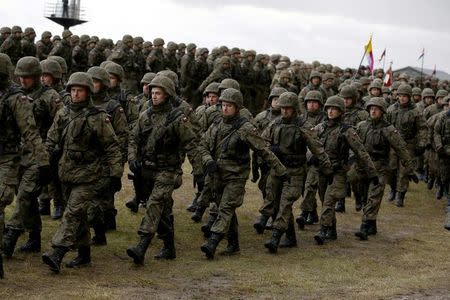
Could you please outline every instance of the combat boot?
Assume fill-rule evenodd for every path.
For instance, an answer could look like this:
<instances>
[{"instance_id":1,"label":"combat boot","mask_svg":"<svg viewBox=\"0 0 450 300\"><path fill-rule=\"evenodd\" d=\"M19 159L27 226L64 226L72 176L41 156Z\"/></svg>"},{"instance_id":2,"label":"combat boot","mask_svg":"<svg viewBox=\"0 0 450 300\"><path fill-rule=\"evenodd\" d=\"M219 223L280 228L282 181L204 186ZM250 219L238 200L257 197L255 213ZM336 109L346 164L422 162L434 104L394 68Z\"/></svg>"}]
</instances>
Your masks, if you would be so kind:
<instances>
[{"instance_id":1,"label":"combat boot","mask_svg":"<svg viewBox=\"0 0 450 300\"><path fill-rule=\"evenodd\" d=\"M43 263L48 265L51 271L52 271L57 274L60 272L61 266L61 262L64 256L69 250L67 247L54 247L52 254L44 253L42 256Z\"/></svg>"},{"instance_id":2,"label":"combat boot","mask_svg":"<svg viewBox=\"0 0 450 300\"><path fill-rule=\"evenodd\" d=\"M367 240L368 238L368 229L369 225L367 219L366 221L362 221L359 231L355 232L355 236L360 238L360 240Z\"/></svg>"},{"instance_id":3,"label":"combat boot","mask_svg":"<svg viewBox=\"0 0 450 300\"><path fill-rule=\"evenodd\" d=\"M447 211L446 220L444 226L444 227L446 230L450 230L450 206L447 206Z\"/></svg>"},{"instance_id":4,"label":"combat boot","mask_svg":"<svg viewBox=\"0 0 450 300\"><path fill-rule=\"evenodd\" d=\"M50 199L39 199L39 211L40 215L50 215Z\"/></svg>"},{"instance_id":5,"label":"combat boot","mask_svg":"<svg viewBox=\"0 0 450 300\"><path fill-rule=\"evenodd\" d=\"M336 212L345 213L346 209L345 208L345 198L341 199L339 199L336 204L335 209Z\"/></svg>"},{"instance_id":6,"label":"combat boot","mask_svg":"<svg viewBox=\"0 0 450 300\"><path fill-rule=\"evenodd\" d=\"M168 260L172 260L176 258L176 251L174 241L174 236L173 232L171 233L170 233L165 237L163 241L164 245L163 246L158 254L153 257L158 260L164 259Z\"/></svg>"},{"instance_id":7,"label":"combat boot","mask_svg":"<svg viewBox=\"0 0 450 300\"><path fill-rule=\"evenodd\" d=\"M237 230L230 230L227 235L227 236L228 243L224 251L220 252L219 255L227 256L231 256L236 254L239 253L240 249L239 242L238 234Z\"/></svg>"},{"instance_id":8,"label":"combat boot","mask_svg":"<svg viewBox=\"0 0 450 300\"><path fill-rule=\"evenodd\" d=\"M314 211L309 212L306 224L308 225L312 225L318 222L319 222L319 217L316 209L312 210Z\"/></svg>"},{"instance_id":9,"label":"combat boot","mask_svg":"<svg viewBox=\"0 0 450 300\"><path fill-rule=\"evenodd\" d=\"M404 200L406 192L397 192L397 193L394 203L397 207L403 207L404 205Z\"/></svg>"},{"instance_id":10,"label":"combat boot","mask_svg":"<svg viewBox=\"0 0 450 300\"><path fill-rule=\"evenodd\" d=\"M102 246L107 245L106 233L105 226L103 222L95 222L93 225L94 232L95 234L91 241L92 245L97 246Z\"/></svg>"},{"instance_id":11,"label":"combat boot","mask_svg":"<svg viewBox=\"0 0 450 300\"><path fill-rule=\"evenodd\" d=\"M12 257L12 256L14 252L17 241L22 232L22 231L9 228L8 228L4 237L3 244L3 254L8 258Z\"/></svg>"},{"instance_id":12,"label":"combat boot","mask_svg":"<svg viewBox=\"0 0 450 300\"><path fill-rule=\"evenodd\" d=\"M208 217L208 219L207 223L201 226L201 230L203 233L205 238L209 238L211 234L211 227L212 227L214 223L217 218L217 214L212 214L210 213Z\"/></svg>"},{"instance_id":13,"label":"combat boot","mask_svg":"<svg viewBox=\"0 0 450 300\"><path fill-rule=\"evenodd\" d=\"M67 263L66 262L66 267L71 268L87 266L89 266L91 262L91 248L88 246L82 246L78 248L78 256L76 257L71 261Z\"/></svg>"},{"instance_id":14,"label":"combat boot","mask_svg":"<svg viewBox=\"0 0 450 300\"><path fill-rule=\"evenodd\" d=\"M295 220L298 226L299 230L304 230L305 228L306 223L307 225L307 220L310 212L306 211L302 211L298 218Z\"/></svg>"},{"instance_id":15,"label":"combat boot","mask_svg":"<svg viewBox=\"0 0 450 300\"><path fill-rule=\"evenodd\" d=\"M436 199L439 200L441 200L443 196L444 192L444 188L443 184L439 183L437 183Z\"/></svg>"},{"instance_id":16,"label":"combat boot","mask_svg":"<svg viewBox=\"0 0 450 300\"><path fill-rule=\"evenodd\" d=\"M129 247L127 250L127 255L132 258L133 258L135 264L142 265L144 264L145 254L148 248L153 237L152 235L142 235L139 242L135 247Z\"/></svg>"},{"instance_id":17,"label":"combat boot","mask_svg":"<svg viewBox=\"0 0 450 300\"><path fill-rule=\"evenodd\" d=\"M204 243L201 247L201 251L205 254L208 259L213 259L215 254L216 249L218 245L223 238L225 234L212 232L206 243Z\"/></svg>"},{"instance_id":18,"label":"combat boot","mask_svg":"<svg viewBox=\"0 0 450 300\"><path fill-rule=\"evenodd\" d=\"M131 212L136 213L138 212L139 206L139 201L136 196L134 198L130 200L125 204L127 208L129 208Z\"/></svg>"},{"instance_id":19,"label":"combat boot","mask_svg":"<svg viewBox=\"0 0 450 300\"><path fill-rule=\"evenodd\" d=\"M201 222L202 218L207 207L205 206L197 205L194 213L192 214L191 219L192 220L196 223L197 223Z\"/></svg>"},{"instance_id":20,"label":"combat boot","mask_svg":"<svg viewBox=\"0 0 450 300\"><path fill-rule=\"evenodd\" d=\"M105 230L108 231L115 231L116 229L116 216L117 212L114 208L113 210L107 210L104 214Z\"/></svg>"},{"instance_id":21,"label":"combat boot","mask_svg":"<svg viewBox=\"0 0 450 300\"><path fill-rule=\"evenodd\" d=\"M434 177L430 177L427 182L427 188L428 190L432 190L434 185L435 179Z\"/></svg>"},{"instance_id":22,"label":"combat boot","mask_svg":"<svg viewBox=\"0 0 450 300\"><path fill-rule=\"evenodd\" d=\"M53 220L57 220L62 218L63 212L63 207L61 205L57 205L56 207L55 205L55 209L52 217Z\"/></svg>"},{"instance_id":23,"label":"combat boot","mask_svg":"<svg viewBox=\"0 0 450 300\"><path fill-rule=\"evenodd\" d=\"M272 232L272 236L270 240L265 243L264 245L269 251L269 252L274 254L277 253L277 252L280 242L281 237L283 233L284 232L276 228L273 228Z\"/></svg>"},{"instance_id":24,"label":"combat boot","mask_svg":"<svg viewBox=\"0 0 450 300\"><path fill-rule=\"evenodd\" d=\"M326 239L327 234L329 226L321 225L321 227L319 231L314 237L315 240L318 245L323 245Z\"/></svg>"},{"instance_id":25,"label":"combat boot","mask_svg":"<svg viewBox=\"0 0 450 300\"><path fill-rule=\"evenodd\" d=\"M40 252L41 250L41 232L39 231L31 231L29 234L29 238L27 242L19 248L19 252L33 253Z\"/></svg>"},{"instance_id":26,"label":"combat boot","mask_svg":"<svg viewBox=\"0 0 450 300\"><path fill-rule=\"evenodd\" d=\"M361 197L359 195L355 194L354 197L355 195L355 209L357 212L361 211L361 210L363 206Z\"/></svg>"},{"instance_id":27,"label":"combat boot","mask_svg":"<svg viewBox=\"0 0 450 300\"><path fill-rule=\"evenodd\" d=\"M295 228L294 222L292 217L289 223L289 224L289 225L285 233L285 239L280 242L279 247L280 248L292 248L297 246L297 242Z\"/></svg>"},{"instance_id":28,"label":"combat boot","mask_svg":"<svg viewBox=\"0 0 450 300\"><path fill-rule=\"evenodd\" d=\"M377 227L376 220L368 220L368 226L367 231L368 235L376 235L377 233Z\"/></svg>"},{"instance_id":29,"label":"combat boot","mask_svg":"<svg viewBox=\"0 0 450 300\"><path fill-rule=\"evenodd\" d=\"M191 212L195 212L197 208L197 202L200 195L200 193L196 193L195 197L193 199L191 204L186 208L187 210L187 211Z\"/></svg>"},{"instance_id":30,"label":"combat boot","mask_svg":"<svg viewBox=\"0 0 450 300\"><path fill-rule=\"evenodd\" d=\"M257 222L253 224L254 229L255 229L257 234L263 234L265 230L267 222L268 222L269 217L261 214Z\"/></svg>"},{"instance_id":31,"label":"combat boot","mask_svg":"<svg viewBox=\"0 0 450 300\"><path fill-rule=\"evenodd\" d=\"M396 190L393 189L392 188L388 194L387 200L391 202L396 198L396 194L397 194Z\"/></svg>"},{"instance_id":32,"label":"combat boot","mask_svg":"<svg viewBox=\"0 0 450 300\"><path fill-rule=\"evenodd\" d=\"M326 239L329 240L336 240L337 238L336 221L334 221L332 225L333 226L328 227L328 229L326 233Z\"/></svg>"},{"instance_id":33,"label":"combat boot","mask_svg":"<svg viewBox=\"0 0 450 300\"><path fill-rule=\"evenodd\" d=\"M4 277L3 262L3 257L0 253L0 279L3 279Z\"/></svg>"}]
</instances>

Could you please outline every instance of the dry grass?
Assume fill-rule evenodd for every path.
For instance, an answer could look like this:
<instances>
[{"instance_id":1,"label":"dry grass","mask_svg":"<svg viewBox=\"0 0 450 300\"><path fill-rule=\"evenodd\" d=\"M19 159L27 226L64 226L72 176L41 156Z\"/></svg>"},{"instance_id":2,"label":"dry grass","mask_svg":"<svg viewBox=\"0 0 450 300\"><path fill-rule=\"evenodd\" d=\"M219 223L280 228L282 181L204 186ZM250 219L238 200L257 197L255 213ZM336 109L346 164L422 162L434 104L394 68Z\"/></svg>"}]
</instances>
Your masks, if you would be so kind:
<instances>
[{"instance_id":1,"label":"dry grass","mask_svg":"<svg viewBox=\"0 0 450 300\"><path fill-rule=\"evenodd\" d=\"M124 190L117 196L117 206L119 210L118 231L108 234L108 246L93 248L93 262L91 267L73 270L63 269L61 275L53 275L42 262L39 254L31 255L15 254L14 258L5 262L7 279L0 281L0 298L118 299L122 298L183 299L225 298L230 299L295 299L299 298L306 299L450 299L450 245L449 232L443 229L444 211L444 201L436 201L432 193L426 190L424 184L414 185L407 195L406 207L400 209L387 202L383 202L378 223L379 234L366 242L357 241L352 233L360 225L360 213L354 212L352 199L347 201L347 213L338 215L338 241L320 247L315 245L313 238L319 225L308 227L306 231L297 232L299 247L290 250L281 249L278 255L269 255L263 246L270 233L259 236L254 233L252 228L261 200L255 185L249 181L244 205L238 211L240 226L241 254L234 257L219 257L213 261L207 261L198 248L203 242L199 224L190 222L190 215L185 209L193 194L190 175L185 175L183 187L174 193L175 207L177 259L173 261L156 261L151 258L161 248L161 241L155 240L147 253L145 267L135 267L125 253L125 249L137 241L136 230L143 213L142 208L137 215L132 215L123 205L132 194L130 182L124 180ZM44 217L43 250L47 250L58 222ZM68 253L66 260L70 259L76 253ZM223 248L227 242L223 241L219 247ZM298 215L298 202L294 212ZM24 235L18 244L26 240ZM186 166L186 174L190 169Z\"/></svg>"}]
</instances>

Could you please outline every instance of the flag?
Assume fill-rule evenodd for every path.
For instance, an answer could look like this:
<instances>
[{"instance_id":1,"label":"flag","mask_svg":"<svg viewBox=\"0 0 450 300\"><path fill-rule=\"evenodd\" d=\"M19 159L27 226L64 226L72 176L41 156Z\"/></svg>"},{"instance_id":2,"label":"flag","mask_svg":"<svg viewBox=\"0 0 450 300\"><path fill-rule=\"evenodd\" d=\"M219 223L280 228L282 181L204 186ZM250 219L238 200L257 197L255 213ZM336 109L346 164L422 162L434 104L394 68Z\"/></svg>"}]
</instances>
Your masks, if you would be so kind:
<instances>
[{"instance_id":1,"label":"flag","mask_svg":"<svg viewBox=\"0 0 450 300\"><path fill-rule=\"evenodd\" d=\"M384 50L381 55L381 56L378 61L379 62L381 62L385 57L386 53L386 49L384 49Z\"/></svg>"},{"instance_id":2,"label":"flag","mask_svg":"<svg viewBox=\"0 0 450 300\"><path fill-rule=\"evenodd\" d=\"M389 68L386 72L384 80L384 86L389 87L392 85L393 81L392 62Z\"/></svg>"},{"instance_id":3,"label":"flag","mask_svg":"<svg viewBox=\"0 0 450 300\"><path fill-rule=\"evenodd\" d=\"M425 52L424 51L424 47L422 51L422 52L418 58L418 60L422 59L424 56Z\"/></svg>"},{"instance_id":4,"label":"flag","mask_svg":"<svg viewBox=\"0 0 450 300\"><path fill-rule=\"evenodd\" d=\"M434 69L431 75L431 76L435 76L436 74L436 65L434 65Z\"/></svg>"},{"instance_id":5,"label":"flag","mask_svg":"<svg viewBox=\"0 0 450 300\"><path fill-rule=\"evenodd\" d=\"M371 74L373 71L374 67L374 63L372 47L372 36L371 34L369 41L367 45L365 45L365 55L368 62L368 66L370 70Z\"/></svg>"}]
</instances>

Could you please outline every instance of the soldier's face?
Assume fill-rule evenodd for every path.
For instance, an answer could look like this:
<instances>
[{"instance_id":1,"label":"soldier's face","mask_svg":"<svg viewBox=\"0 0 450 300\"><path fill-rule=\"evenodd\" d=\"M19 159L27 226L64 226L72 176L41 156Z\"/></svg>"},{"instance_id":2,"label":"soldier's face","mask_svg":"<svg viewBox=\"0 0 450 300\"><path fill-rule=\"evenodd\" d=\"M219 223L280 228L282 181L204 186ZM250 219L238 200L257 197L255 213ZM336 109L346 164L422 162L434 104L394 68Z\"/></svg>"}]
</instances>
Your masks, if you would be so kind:
<instances>
[{"instance_id":1,"label":"soldier's face","mask_svg":"<svg viewBox=\"0 0 450 300\"><path fill-rule=\"evenodd\" d=\"M380 96L381 92L378 88L372 88L370 91L371 95L376 97Z\"/></svg>"},{"instance_id":2,"label":"soldier's face","mask_svg":"<svg viewBox=\"0 0 450 300\"><path fill-rule=\"evenodd\" d=\"M148 95L149 93L149 88L148 83L144 83L142 87L142 90L145 95Z\"/></svg>"},{"instance_id":3,"label":"soldier's face","mask_svg":"<svg viewBox=\"0 0 450 300\"><path fill-rule=\"evenodd\" d=\"M119 81L117 76L113 74L111 74L109 75L110 81L110 87L113 88L119 85Z\"/></svg>"},{"instance_id":4,"label":"soldier's face","mask_svg":"<svg viewBox=\"0 0 450 300\"><path fill-rule=\"evenodd\" d=\"M313 113L315 113L319 111L320 107L320 105L318 101L307 101L306 103L307 107L307 111Z\"/></svg>"},{"instance_id":5,"label":"soldier's face","mask_svg":"<svg viewBox=\"0 0 450 300\"><path fill-rule=\"evenodd\" d=\"M320 78L318 77L313 77L311 80L312 84L315 85L319 85L320 83Z\"/></svg>"},{"instance_id":6,"label":"soldier's face","mask_svg":"<svg viewBox=\"0 0 450 300\"><path fill-rule=\"evenodd\" d=\"M32 88L35 84L36 80L36 78L32 76L26 76L22 77L19 77L20 83L23 89L28 89Z\"/></svg>"},{"instance_id":7,"label":"soldier's face","mask_svg":"<svg viewBox=\"0 0 450 300\"><path fill-rule=\"evenodd\" d=\"M281 107L281 114L284 118L288 118L288 119L293 117L295 113L295 111L293 107Z\"/></svg>"},{"instance_id":8,"label":"soldier's face","mask_svg":"<svg viewBox=\"0 0 450 300\"><path fill-rule=\"evenodd\" d=\"M86 101L88 94L88 93L87 89L83 86L72 86L71 89L71 94L72 102L74 103L78 103Z\"/></svg>"},{"instance_id":9,"label":"soldier's face","mask_svg":"<svg viewBox=\"0 0 450 300\"><path fill-rule=\"evenodd\" d=\"M381 118L383 113L381 109L377 106L372 105L369 110L370 118L374 120L377 120Z\"/></svg>"},{"instance_id":10,"label":"soldier's face","mask_svg":"<svg viewBox=\"0 0 450 300\"><path fill-rule=\"evenodd\" d=\"M327 115L328 119L332 120L337 118L341 116L342 112L336 107L328 107L327 110Z\"/></svg>"},{"instance_id":11,"label":"soldier's face","mask_svg":"<svg viewBox=\"0 0 450 300\"><path fill-rule=\"evenodd\" d=\"M420 102L421 98L421 96L419 95L413 95L413 99L415 103L416 103Z\"/></svg>"},{"instance_id":12,"label":"soldier's face","mask_svg":"<svg viewBox=\"0 0 450 300\"><path fill-rule=\"evenodd\" d=\"M94 79L93 78L94 92L94 93L98 93L101 89L102 88L102 84L100 80Z\"/></svg>"},{"instance_id":13,"label":"soldier's face","mask_svg":"<svg viewBox=\"0 0 450 300\"><path fill-rule=\"evenodd\" d=\"M399 94L398 100L400 105L402 106L406 106L409 102L410 100L410 96L403 94Z\"/></svg>"},{"instance_id":14,"label":"soldier's face","mask_svg":"<svg viewBox=\"0 0 450 300\"><path fill-rule=\"evenodd\" d=\"M279 97L273 97L271 101L271 106L273 110L280 110L280 108L278 104L278 101Z\"/></svg>"},{"instance_id":15,"label":"soldier's face","mask_svg":"<svg viewBox=\"0 0 450 300\"><path fill-rule=\"evenodd\" d=\"M236 115L237 111L237 108L233 103L222 101L222 110L223 116L232 116Z\"/></svg>"},{"instance_id":16,"label":"soldier's face","mask_svg":"<svg viewBox=\"0 0 450 300\"><path fill-rule=\"evenodd\" d=\"M213 105L217 104L219 98L217 94L213 93L208 93L206 101L211 105Z\"/></svg>"},{"instance_id":17,"label":"soldier's face","mask_svg":"<svg viewBox=\"0 0 450 300\"><path fill-rule=\"evenodd\" d=\"M41 83L46 86L53 86L54 82L54 79L52 75L48 74L42 74L41 79Z\"/></svg>"},{"instance_id":18,"label":"soldier's face","mask_svg":"<svg viewBox=\"0 0 450 300\"><path fill-rule=\"evenodd\" d=\"M164 102L167 97L167 96L163 89L158 87L153 87L151 91L152 101L153 105L158 106L156 105L160 105L163 101Z\"/></svg>"},{"instance_id":19,"label":"soldier's face","mask_svg":"<svg viewBox=\"0 0 450 300\"><path fill-rule=\"evenodd\" d=\"M432 104L434 102L434 98L429 96L427 97L426 98L425 96L424 101L427 106Z\"/></svg>"},{"instance_id":20,"label":"soldier's face","mask_svg":"<svg viewBox=\"0 0 450 300\"><path fill-rule=\"evenodd\" d=\"M353 102L354 102L352 98L344 98L344 101L345 107L353 107Z\"/></svg>"}]
</instances>

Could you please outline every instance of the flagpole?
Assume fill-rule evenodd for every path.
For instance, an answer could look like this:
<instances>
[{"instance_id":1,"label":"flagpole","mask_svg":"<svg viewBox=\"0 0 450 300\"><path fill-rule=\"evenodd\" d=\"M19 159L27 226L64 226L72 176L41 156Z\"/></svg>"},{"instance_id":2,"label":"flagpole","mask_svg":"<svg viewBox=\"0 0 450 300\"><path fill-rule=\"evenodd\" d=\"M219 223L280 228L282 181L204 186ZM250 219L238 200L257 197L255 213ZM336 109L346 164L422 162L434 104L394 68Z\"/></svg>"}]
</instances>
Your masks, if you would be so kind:
<instances>
[{"instance_id":1,"label":"flagpole","mask_svg":"<svg viewBox=\"0 0 450 300\"><path fill-rule=\"evenodd\" d=\"M423 51L422 61L421 66L421 88L423 88L423 70L424 60L425 52Z\"/></svg>"},{"instance_id":2,"label":"flagpole","mask_svg":"<svg viewBox=\"0 0 450 300\"><path fill-rule=\"evenodd\" d=\"M386 52L384 52L385 54L383 58L383 72L385 70L385 66L386 56ZM384 51L386 51L386 46L385 49Z\"/></svg>"}]
</instances>

